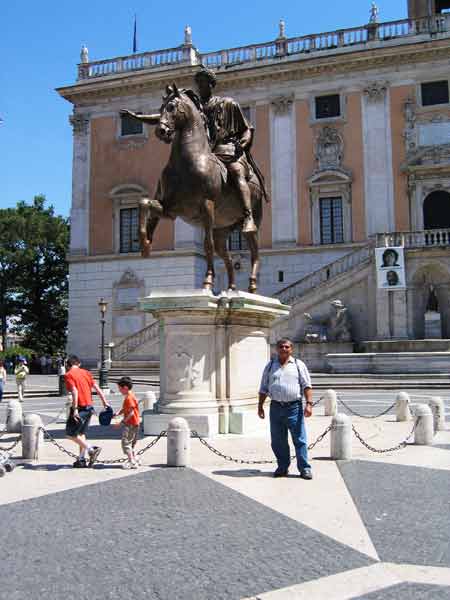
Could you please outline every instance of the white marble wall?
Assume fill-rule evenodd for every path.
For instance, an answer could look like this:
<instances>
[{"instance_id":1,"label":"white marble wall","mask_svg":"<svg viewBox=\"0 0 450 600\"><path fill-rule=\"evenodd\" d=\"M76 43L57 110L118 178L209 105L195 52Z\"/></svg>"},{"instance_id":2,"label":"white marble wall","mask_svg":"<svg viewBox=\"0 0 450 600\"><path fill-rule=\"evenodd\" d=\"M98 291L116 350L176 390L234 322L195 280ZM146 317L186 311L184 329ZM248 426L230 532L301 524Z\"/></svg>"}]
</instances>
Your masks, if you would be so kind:
<instances>
[{"instance_id":1,"label":"white marble wall","mask_svg":"<svg viewBox=\"0 0 450 600\"><path fill-rule=\"evenodd\" d=\"M175 220L175 249L184 249L191 248L189 249L201 248L203 245L203 236L201 228L192 226L179 218Z\"/></svg>"},{"instance_id":2,"label":"white marble wall","mask_svg":"<svg viewBox=\"0 0 450 600\"><path fill-rule=\"evenodd\" d=\"M363 139L366 231L368 236L378 232L395 231L394 199L390 110L389 90L380 85L379 91L373 92L374 88L370 88L370 93L363 93L362 100Z\"/></svg>"},{"instance_id":3,"label":"white marble wall","mask_svg":"<svg viewBox=\"0 0 450 600\"><path fill-rule=\"evenodd\" d=\"M295 245L298 237L298 219L296 173L296 140L295 113L293 101L287 98L281 98L272 102L270 121L271 146L272 220L272 239L274 246Z\"/></svg>"}]
</instances>

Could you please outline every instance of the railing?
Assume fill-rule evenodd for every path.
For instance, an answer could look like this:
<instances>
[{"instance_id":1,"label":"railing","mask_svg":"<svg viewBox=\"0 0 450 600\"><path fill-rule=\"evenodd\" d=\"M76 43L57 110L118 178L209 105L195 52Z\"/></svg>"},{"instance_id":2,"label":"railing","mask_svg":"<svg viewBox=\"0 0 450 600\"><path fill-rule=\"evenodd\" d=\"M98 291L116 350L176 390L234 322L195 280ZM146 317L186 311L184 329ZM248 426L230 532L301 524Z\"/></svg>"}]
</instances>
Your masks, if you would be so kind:
<instances>
[{"instance_id":1,"label":"railing","mask_svg":"<svg viewBox=\"0 0 450 600\"><path fill-rule=\"evenodd\" d=\"M427 18L412 20L407 19L382 23L372 23L358 27L292 38L279 38L274 41L205 53L201 53L191 45L105 60L82 63L78 66L78 79L87 79L133 71L153 69L161 70L176 66L193 65L202 63L211 68L216 69L237 65L312 53L364 44L375 41L382 42L425 34L435 35L450 32L450 14L442 14Z\"/></svg>"},{"instance_id":2,"label":"railing","mask_svg":"<svg viewBox=\"0 0 450 600\"><path fill-rule=\"evenodd\" d=\"M332 279L347 272L354 267L362 265L370 261L373 251L373 243L370 243L365 246L361 247L333 262L306 276L295 283L279 291L275 295L283 304L291 304L308 292L324 283L328 282Z\"/></svg>"},{"instance_id":3,"label":"railing","mask_svg":"<svg viewBox=\"0 0 450 600\"><path fill-rule=\"evenodd\" d=\"M122 360L132 352L144 344L158 337L159 337L159 322L156 321L137 332L126 337L113 347L112 352L112 356L113 360Z\"/></svg>"},{"instance_id":4,"label":"railing","mask_svg":"<svg viewBox=\"0 0 450 600\"><path fill-rule=\"evenodd\" d=\"M450 246L450 229L430 229L413 232L397 232L377 234L376 239L376 243L377 247L396 246L408 248L437 247Z\"/></svg>"}]
</instances>

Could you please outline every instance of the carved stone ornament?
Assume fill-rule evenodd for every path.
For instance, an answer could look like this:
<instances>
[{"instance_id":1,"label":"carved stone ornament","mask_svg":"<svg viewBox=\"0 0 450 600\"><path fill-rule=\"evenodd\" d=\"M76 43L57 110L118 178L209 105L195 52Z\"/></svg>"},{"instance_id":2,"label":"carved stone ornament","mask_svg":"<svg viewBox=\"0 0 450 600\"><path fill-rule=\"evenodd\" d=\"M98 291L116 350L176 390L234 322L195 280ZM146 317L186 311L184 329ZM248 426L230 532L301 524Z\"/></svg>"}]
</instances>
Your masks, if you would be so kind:
<instances>
[{"instance_id":1,"label":"carved stone ornament","mask_svg":"<svg viewBox=\"0 0 450 600\"><path fill-rule=\"evenodd\" d=\"M318 170L335 169L340 168L342 164L344 149L344 145L343 140L337 129L326 126L320 132L316 140L316 150L315 154L318 165Z\"/></svg>"},{"instance_id":2,"label":"carved stone ornament","mask_svg":"<svg viewBox=\"0 0 450 600\"><path fill-rule=\"evenodd\" d=\"M405 126L404 134L406 149L408 155L416 150L417 145L416 122L416 104L412 98L408 98L405 102L404 107L404 113L406 125Z\"/></svg>"},{"instance_id":3,"label":"carved stone ornament","mask_svg":"<svg viewBox=\"0 0 450 600\"><path fill-rule=\"evenodd\" d=\"M118 142L118 148L120 151L127 150L136 150L141 148L147 143L147 139L148 138L144 137L143 138L134 140L123 140L119 139Z\"/></svg>"},{"instance_id":4,"label":"carved stone ornament","mask_svg":"<svg viewBox=\"0 0 450 600\"><path fill-rule=\"evenodd\" d=\"M446 166L450 165L450 144L442 145L425 146L414 152L410 152L408 155L408 166L414 167L439 165L440 166Z\"/></svg>"},{"instance_id":5,"label":"carved stone ornament","mask_svg":"<svg viewBox=\"0 0 450 600\"><path fill-rule=\"evenodd\" d=\"M367 97L370 102L380 102L384 100L388 87L387 82L372 81L364 89L364 93Z\"/></svg>"},{"instance_id":6,"label":"carved stone ornament","mask_svg":"<svg viewBox=\"0 0 450 600\"><path fill-rule=\"evenodd\" d=\"M88 133L89 121L89 116L81 114L74 114L69 116L69 121L72 126L74 135L85 135Z\"/></svg>"},{"instance_id":7,"label":"carved stone ornament","mask_svg":"<svg viewBox=\"0 0 450 600\"><path fill-rule=\"evenodd\" d=\"M283 115L288 113L290 109L293 102L293 96L282 96L272 100L271 103L275 114L279 115Z\"/></svg>"},{"instance_id":8,"label":"carved stone ornament","mask_svg":"<svg viewBox=\"0 0 450 600\"><path fill-rule=\"evenodd\" d=\"M136 284L140 285L142 283L138 278L134 271L128 268L124 272L121 277L117 285L123 285Z\"/></svg>"}]
</instances>

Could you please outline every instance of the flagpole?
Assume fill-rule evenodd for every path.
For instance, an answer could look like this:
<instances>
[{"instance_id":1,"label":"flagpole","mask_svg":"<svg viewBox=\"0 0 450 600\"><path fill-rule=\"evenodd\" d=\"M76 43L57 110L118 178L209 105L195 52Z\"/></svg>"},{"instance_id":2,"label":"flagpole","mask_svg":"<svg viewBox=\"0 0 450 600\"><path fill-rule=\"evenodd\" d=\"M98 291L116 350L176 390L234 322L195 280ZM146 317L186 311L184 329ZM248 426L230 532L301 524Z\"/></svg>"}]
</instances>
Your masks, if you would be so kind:
<instances>
[{"instance_id":1,"label":"flagpole","mask_svg":"<svg viewBox=\"0 0 450 600\"><path fill-rule=\"evenodd\" d=\"M133 54L136 54L137 52L137 17L135 12L134 21L133 41Z\"/></svg>"}]
</instances>

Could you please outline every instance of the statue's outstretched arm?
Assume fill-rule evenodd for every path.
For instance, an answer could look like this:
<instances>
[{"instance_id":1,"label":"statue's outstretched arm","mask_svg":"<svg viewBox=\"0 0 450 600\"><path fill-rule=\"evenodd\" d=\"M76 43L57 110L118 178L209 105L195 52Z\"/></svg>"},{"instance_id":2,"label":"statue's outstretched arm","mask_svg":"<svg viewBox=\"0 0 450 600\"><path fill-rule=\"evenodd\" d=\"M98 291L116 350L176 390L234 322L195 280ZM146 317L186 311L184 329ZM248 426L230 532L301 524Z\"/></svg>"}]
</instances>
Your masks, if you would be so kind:
<instances>
[{"instance_id":1,"label":"statue's outstretched arm","mask_svg":"<svg viewBox=\"0 0 450 600\"><path fill-rule=\"evenodd\" d=\"M138 114L131 111L127 109L121 109L119 114L129 116L143 122L153 125L158 125L160 117L159 113L144 115L146 114Z\"/></svg>"}]
</instances>

